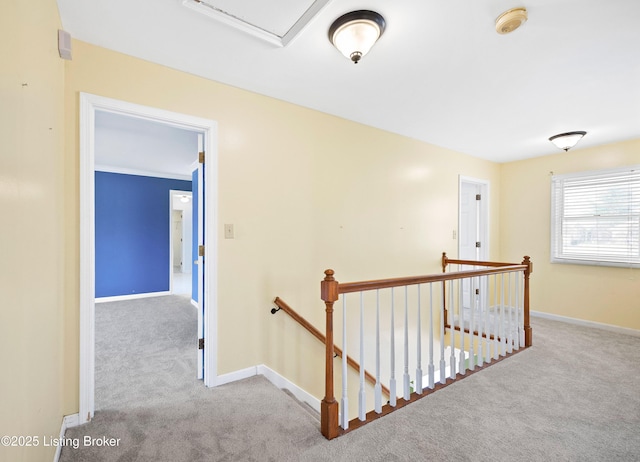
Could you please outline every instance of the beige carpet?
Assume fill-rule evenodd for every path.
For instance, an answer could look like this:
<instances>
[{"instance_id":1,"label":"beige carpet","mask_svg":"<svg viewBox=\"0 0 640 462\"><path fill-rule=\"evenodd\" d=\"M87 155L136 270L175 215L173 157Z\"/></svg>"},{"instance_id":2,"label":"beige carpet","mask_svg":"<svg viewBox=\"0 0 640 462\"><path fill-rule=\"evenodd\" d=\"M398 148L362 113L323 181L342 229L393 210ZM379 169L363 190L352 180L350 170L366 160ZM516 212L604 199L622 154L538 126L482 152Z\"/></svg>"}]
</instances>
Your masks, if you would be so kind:
<instances>
[{"instance_id":1,"label":"beige carpet","mask_svg":"<svg viewBox=\"0 0 640 462\"><path fill-rule=\"evenodd\" d=\"M534 347L506 360L377 421L330 442L319 434L319 421L291 397L260 376L208 390L194 378L195 309L181 297L163 298L105 304L97 306L97 361L96 416L90 424L67 430L67 438L81 438L85 435L121 439L117 447L64 447L61 461L417 461L640 461L640 338L534 318Z\"/></svg>"}]
</instances>

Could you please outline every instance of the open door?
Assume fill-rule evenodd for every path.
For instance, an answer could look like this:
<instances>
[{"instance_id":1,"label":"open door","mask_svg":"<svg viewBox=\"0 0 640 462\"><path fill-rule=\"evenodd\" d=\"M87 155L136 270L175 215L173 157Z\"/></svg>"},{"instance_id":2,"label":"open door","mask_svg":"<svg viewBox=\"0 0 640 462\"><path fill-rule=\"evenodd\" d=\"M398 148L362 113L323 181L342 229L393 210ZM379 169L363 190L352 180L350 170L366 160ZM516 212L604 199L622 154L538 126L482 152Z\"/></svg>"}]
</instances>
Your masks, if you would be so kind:
<instances>
[{"instance_id":1,"label":"open door","mask_svg":"<svg viewBox=\"0 0 640 462\"><path fill-rule=\"evenodd\" d=\"M197 323L198 346L197 355L197 375L198 379L204 379L204 372L205 364L204 359L205 337L204 321L205 311L205 298L204 294L205 282L205 222L204 218L205 178L204 172L205 166L204 160L205 156L204 135L198 134L198 160L197 183L197 191L193 191L196 196L197 210L194 210L194 224L197 230L196 257L195 263L197 267L197 277L195 278L197 286L197 312L198 310Z\"/></svg>"}]
</instances>

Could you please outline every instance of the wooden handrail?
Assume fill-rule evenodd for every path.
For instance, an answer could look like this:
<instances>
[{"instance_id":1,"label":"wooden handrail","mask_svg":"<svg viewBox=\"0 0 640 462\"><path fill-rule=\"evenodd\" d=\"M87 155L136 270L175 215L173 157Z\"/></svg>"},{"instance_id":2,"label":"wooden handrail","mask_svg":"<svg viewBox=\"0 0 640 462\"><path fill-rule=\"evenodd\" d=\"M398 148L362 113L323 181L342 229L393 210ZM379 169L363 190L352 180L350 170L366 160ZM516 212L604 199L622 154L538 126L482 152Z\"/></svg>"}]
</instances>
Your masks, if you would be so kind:
<instances>
[{"instance_id":1,"label":"wooden handrail","mask_svg":"<svg viewBox=\"0 0 640 462\"><path fill-rule=\"evenodd\" d=\"M316 328L288 305L285 301L278 297L272 302L280 309L285 312L303 327L324 344L326 343L326 337ZM360 370L360 365L351 356L347 355L347 364L355 370ZM364 374L367 381L375 386L376 380L374 376L365 370ZM335 356L342 358L343 354L341 349L334 344L333 348ZM382 392L389 396L390 392L387 386L381 385L382 389ZM272 314L279 310L272 309Z\"/></svg>"},{"instance_id":2,"label":"wooden handrail","mask_svg":"<svg viewBox=\"0 0 640 462\"><path fill-rule=\"evenodd\" d=\"M324 344L327 338L316 328L310 323L291 308L288 304L278 297L276 297L273 302L278 308L284 311L297 322L319 340ZM276 314L274 313L278 310L272 309L272 314Z\"/></svg>"},{"instance_id":3,"label":"wooden handrail","mask_svg":"<svg viewBox=\"0 0 640 462\"><path fill-rule=\"evenodd\" d=\"M446 252L443 252L442 257L443 273L447 265L452 264L459 264L473 266L498 267L508 266L515 265L515 263L496 262L486 261L466 260L456 259L452 259L446 256Z\"/></svg>"},{"instance_id":4,"label":"wooden handrail","mask_svg":"<svg viewBox=\"0 0 640 462\"><path fill-rule=\"evenodd\" d=\"M509 264L506 266L475 270L468 270L453 272L427 275L385 279L347 283L340 283L337 289L339 294L356 292L387 288L446 281L493 274L523 271L527 270L527 265L521 264Z\"/></svg>"}]
</instances>

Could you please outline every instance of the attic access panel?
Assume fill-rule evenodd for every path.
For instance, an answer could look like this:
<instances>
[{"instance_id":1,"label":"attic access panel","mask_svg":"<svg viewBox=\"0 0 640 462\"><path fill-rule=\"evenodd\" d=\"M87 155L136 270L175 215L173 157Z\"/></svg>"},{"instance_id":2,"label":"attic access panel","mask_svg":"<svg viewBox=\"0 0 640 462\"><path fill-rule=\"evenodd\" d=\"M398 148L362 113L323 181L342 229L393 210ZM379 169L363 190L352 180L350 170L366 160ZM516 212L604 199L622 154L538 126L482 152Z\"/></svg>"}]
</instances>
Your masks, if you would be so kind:
<instances>
[{"instance_id":1,"label":"attic access panel","mask_svg":"<svg viewBox=\"0 0 640 462\"><path fill-rule=\"evenodd\" d=\"M282 47L287 45L315 16L330 0L292 0L250 1L239 2L235 0L183 0L183 5L258 38Z\"/></svg>"}]
</instances>

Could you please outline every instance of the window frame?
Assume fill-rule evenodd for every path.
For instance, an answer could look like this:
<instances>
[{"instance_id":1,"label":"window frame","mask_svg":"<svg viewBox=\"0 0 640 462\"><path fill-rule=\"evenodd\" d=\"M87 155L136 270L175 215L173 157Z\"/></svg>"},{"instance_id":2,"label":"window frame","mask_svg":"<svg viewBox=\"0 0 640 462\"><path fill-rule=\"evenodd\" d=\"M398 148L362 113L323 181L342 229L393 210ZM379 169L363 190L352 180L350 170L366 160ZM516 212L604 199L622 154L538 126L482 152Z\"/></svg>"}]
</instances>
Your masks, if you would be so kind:
<instances>
[{"instance_id":1,"label":"window frame","mask_svg":"<svg viewBox=\"0 0 640 462\"><path fill-rule=\"evenodd\" d=\"M630 182L630 196L625 203L630 207L639 208L640 199L640 164L636 164L619 168L554 175L551 179L551 202L550 241L550 263L632 268L640 268L640 210L627 212L625 216L627 224L631 221L638 221L638 230L635 229L636 224L628 225L629 231L634 234L630 245L635 249L620 257L591 255L586 251L581 255L572 257L565 248L565 242L563 232L565 223L571 221L588 220L590 216L598 223L601 214L567 217L564 212L568 205L565 199L565 192L568 184L575 187L577 182L593 181L595 189L615 179L622 179L627 176ZM605 220L610 222L616 220L612 216ZM611 232L607 227L604 232Z\"/></svg>"}]
</instances>

